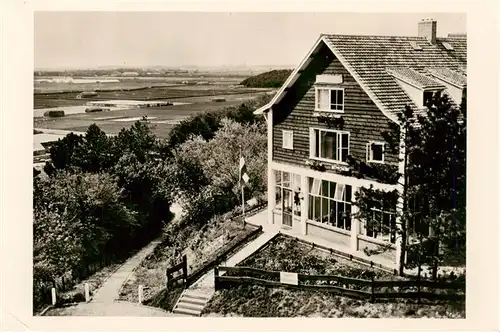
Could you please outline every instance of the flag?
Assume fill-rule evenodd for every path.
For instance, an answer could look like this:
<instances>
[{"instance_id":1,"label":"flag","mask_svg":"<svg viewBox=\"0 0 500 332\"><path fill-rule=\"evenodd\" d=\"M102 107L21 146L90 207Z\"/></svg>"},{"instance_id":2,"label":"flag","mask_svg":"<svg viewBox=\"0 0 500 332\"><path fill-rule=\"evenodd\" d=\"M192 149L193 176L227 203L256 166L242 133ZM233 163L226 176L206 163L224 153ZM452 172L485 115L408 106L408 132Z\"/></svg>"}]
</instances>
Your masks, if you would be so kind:
<instances>
[{"instance_id":1,"label":"flag","mask_svg":"<svg viewBox=\"0 0 500 332\"><path fill-rule=\"evenodd\" d=\"M240 177L240 182L242 178L247 184L249 181L249 177L246 171L246 167L244 158L242 156L240 159L239 171Z\"/></svg>"}]
</instances>

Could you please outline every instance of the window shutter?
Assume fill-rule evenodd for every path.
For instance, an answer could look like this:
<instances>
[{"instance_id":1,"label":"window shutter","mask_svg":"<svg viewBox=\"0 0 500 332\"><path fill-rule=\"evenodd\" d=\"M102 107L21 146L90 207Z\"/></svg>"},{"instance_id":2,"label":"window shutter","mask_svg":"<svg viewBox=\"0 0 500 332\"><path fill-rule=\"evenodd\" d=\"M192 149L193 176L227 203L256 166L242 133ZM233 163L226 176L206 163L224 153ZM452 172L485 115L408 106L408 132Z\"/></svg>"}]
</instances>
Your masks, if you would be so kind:
<instances>
[{"instance_id":1,"label":"window shutter","mask_svg":"<svg viewBox=\"0 0 500 332\"><path fill-rule=\"evenodd\" d=\"M316 154L316 146L315 135L315 131L316 130L312 129L310 131L310 157L314 157Z\"/></svg>"}]
</instances>

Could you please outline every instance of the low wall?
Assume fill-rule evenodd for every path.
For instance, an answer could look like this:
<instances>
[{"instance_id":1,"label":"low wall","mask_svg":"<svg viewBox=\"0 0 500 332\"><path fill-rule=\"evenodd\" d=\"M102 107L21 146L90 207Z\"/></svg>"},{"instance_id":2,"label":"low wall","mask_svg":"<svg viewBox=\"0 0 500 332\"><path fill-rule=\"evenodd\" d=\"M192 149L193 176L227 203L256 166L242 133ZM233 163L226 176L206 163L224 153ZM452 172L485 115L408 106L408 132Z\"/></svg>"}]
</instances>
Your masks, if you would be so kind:
<instances>
[{"instance_id":1,"label":"low wall","mask_svg":"<svg viewBox=\"0 0 500 332\"><path fill-rule=\"evenodd\" d=\"M358 235L358 250L360 251L364 251L365 249L372 250L376 250L381 248L381 246L382 242L380 240L380 242L370 238ZM393 248L387 250L377 255L388 259L389 259L393 262L397 261L396 260L396 249L394 245Z\"/></svg>"},{"instance_id":2,"label":"low wall","mask_svg":"<svg viewBox=\"0 0 500 332\"><path fill-rule=\"evenodd\" d=\"M310 221L306 221L306 234L309 235L324 239L330 242L344 246L348 248L350 247L350 231L337 230L330 226Z\"/></svg>"}]
</instances>

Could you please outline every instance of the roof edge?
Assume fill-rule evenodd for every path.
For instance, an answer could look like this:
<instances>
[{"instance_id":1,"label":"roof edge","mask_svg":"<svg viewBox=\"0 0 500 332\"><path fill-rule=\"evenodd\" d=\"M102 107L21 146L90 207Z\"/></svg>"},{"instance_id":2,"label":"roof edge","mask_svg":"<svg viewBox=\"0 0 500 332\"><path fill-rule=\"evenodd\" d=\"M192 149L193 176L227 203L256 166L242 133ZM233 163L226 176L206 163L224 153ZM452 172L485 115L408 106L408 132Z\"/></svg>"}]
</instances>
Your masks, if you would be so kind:
<instances>
[{"instance_id":1,"label":"roof edge","mask_svg":"<svg viewBox=\"0 0 500 332\"><path fill-rule=\"evenodd\" d=\"M320 36L316 41L313 46L301 62L294 70L269 103L261 107L253 113L257 115L266 112L281 99L285 91L290 85L294 83L299 72L305 65L311 57L311 56L322 41L325 44L351 75L384 115L393 122L400 123L394 114L389 113L378 97L369 89L345 58L342 55L326 38L329 34L320 34Z\"/></svg>"}]
</instances>

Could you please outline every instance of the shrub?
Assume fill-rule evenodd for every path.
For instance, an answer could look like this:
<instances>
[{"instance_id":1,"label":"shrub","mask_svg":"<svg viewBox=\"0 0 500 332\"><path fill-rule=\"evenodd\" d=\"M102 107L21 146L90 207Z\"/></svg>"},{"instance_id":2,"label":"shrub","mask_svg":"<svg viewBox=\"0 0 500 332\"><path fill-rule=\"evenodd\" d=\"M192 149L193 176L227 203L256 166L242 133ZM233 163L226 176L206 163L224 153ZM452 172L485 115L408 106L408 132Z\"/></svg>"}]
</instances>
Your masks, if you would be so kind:
<instances>
[{"instance_id":1,"label":"shrub","mask_svg":"<svg viewBox=\"0 0 500 332\"><path fill-rule=\"evenodd\" d=\"M98 112L109 111L109 109L102 108L98 107L90 107L85 110L85 112L89 113L90 112Z\"/></svg>"},{"instance_id":2,"label":"shrub","mask_svg":"<svg viewBox=\"0 0 500 332\"><path fill-rule=\"evenodd\" d=\"M44 114L45 117L63 117L65 116L65 112L62 110L53 110L49 111L46 111Z\"/></svg>"}]
</instances>

